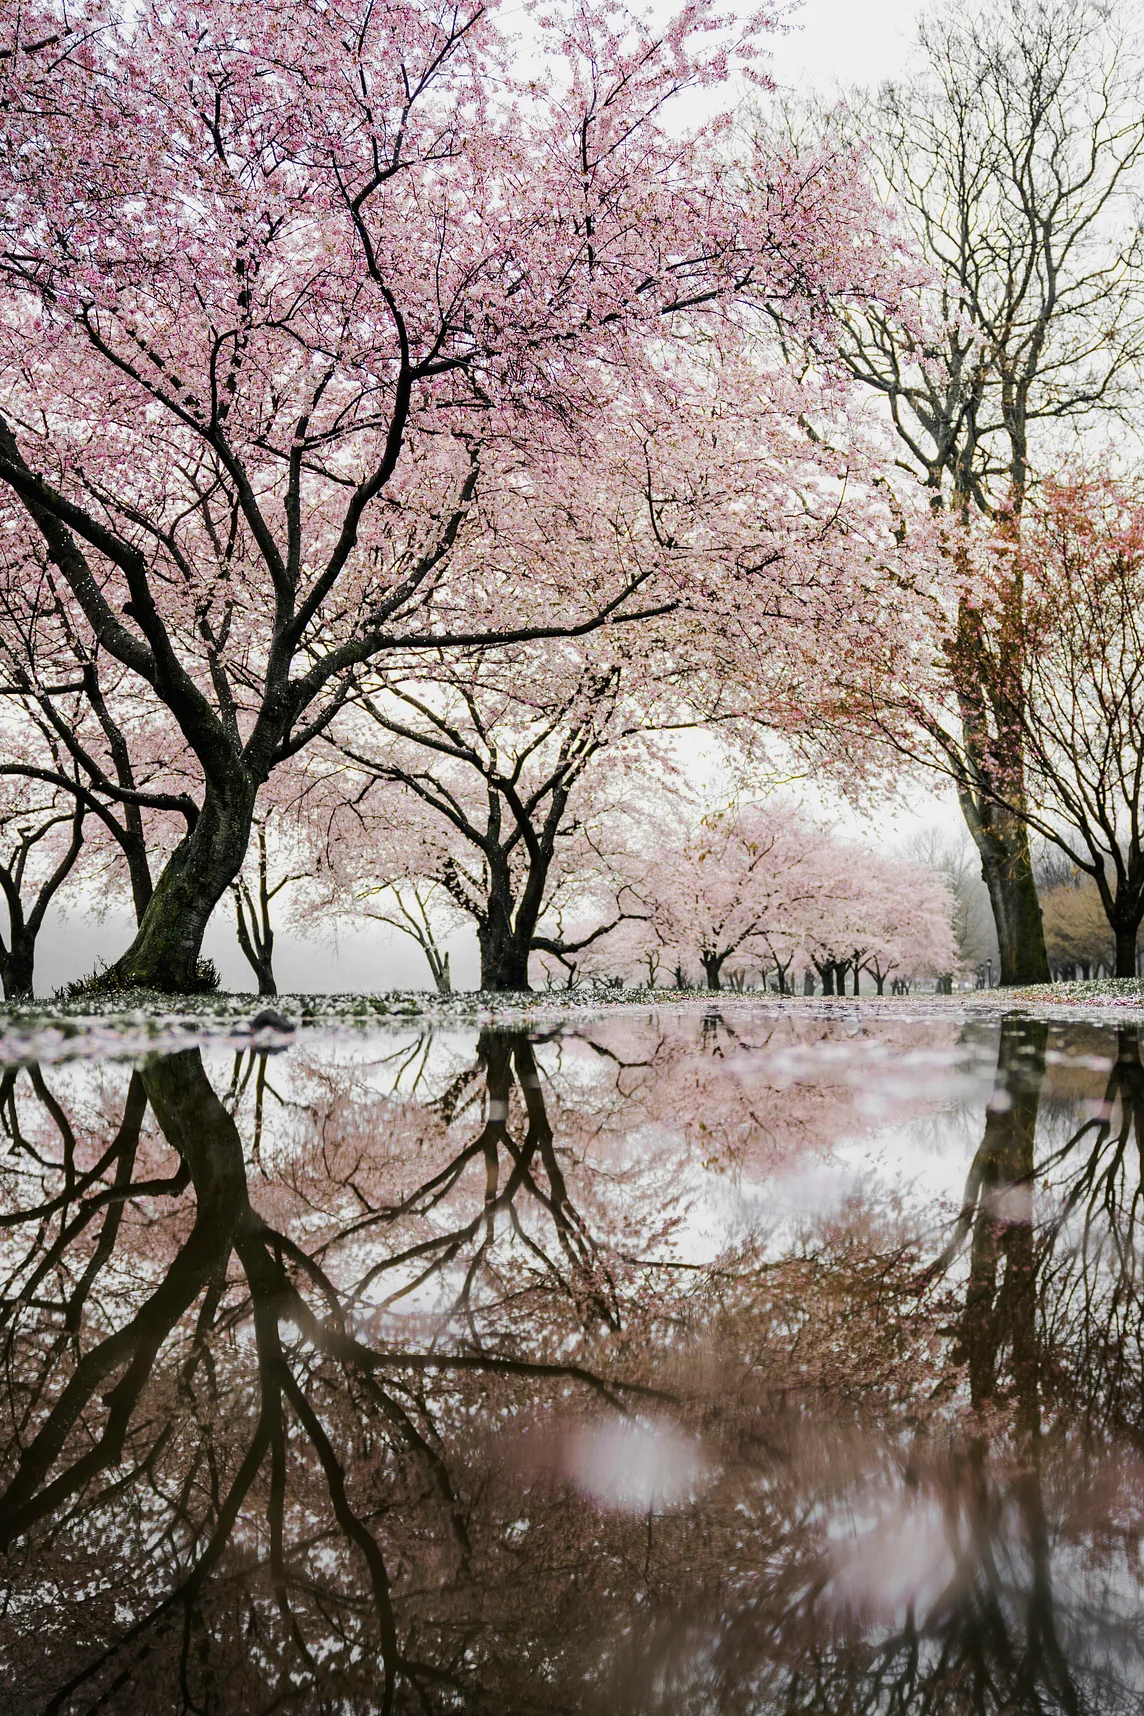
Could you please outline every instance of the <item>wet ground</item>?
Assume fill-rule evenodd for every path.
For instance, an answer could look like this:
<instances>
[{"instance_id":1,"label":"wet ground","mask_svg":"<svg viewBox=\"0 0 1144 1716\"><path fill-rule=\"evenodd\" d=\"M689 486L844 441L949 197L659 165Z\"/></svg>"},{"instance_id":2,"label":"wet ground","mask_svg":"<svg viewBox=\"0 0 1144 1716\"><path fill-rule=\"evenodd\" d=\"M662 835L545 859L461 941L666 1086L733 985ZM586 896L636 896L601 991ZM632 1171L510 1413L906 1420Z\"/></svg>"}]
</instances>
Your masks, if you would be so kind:
<instances>
[{"instance_id":1,"label":"wet ground","mask_svg":"<svg viewBox=\"0 0 1144 1716\"><path fill-rule=\"evenodd\" d=\"M208 1039L131 1064L96 1037L0 1074L0 1711L260 1713L781 1713L1144 1712L1143 1071L1139 1023L901 1008L737 1006L490 1023L390 1018L366 1029Z\"/></svg>"}]
</instances>

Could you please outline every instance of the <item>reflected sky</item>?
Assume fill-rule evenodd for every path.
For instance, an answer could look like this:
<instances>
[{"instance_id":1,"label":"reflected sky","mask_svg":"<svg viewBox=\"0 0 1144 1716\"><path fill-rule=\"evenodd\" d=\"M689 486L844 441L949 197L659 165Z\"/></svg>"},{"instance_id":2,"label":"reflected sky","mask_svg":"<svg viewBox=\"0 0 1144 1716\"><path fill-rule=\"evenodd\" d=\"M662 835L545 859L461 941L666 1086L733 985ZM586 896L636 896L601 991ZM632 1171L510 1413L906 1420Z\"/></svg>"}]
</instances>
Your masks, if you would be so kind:
<instances>
[{"instance_id":1,"label":"reflected sky","mask_svg":"<svg viewBox=\"0 0 1144 1716\"><path fill-rule=\"evenodd\" d=\"M1139 1712L1144 1709L1141 1536L1144 1519L1144 1324L1140 1315L1144 1072L1137 1028L1039 1021L803 1014L738 1008L727 1013L613 1016L531 1032L418 1026L336 1037L301 1032L284 1053L199 1046L132 1064L94 1059L0 1071L0 1713L57 1712L731 1712Z\"/></svg>"}]
</instances>

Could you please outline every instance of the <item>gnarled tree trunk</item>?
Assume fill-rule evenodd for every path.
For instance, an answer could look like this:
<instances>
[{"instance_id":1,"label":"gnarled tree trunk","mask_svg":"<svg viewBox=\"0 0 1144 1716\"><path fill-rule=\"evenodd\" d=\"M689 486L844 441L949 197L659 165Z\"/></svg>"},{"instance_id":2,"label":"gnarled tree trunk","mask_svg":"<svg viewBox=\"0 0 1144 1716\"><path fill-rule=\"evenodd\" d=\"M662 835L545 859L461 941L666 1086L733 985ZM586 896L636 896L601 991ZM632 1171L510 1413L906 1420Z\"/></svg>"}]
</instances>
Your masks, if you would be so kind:
<instances>
[{"instance_id":1,"label":"gnarled tree trunk","mask_svg":"<svg viewBox=\"0 0 1144 1716\"><path fill-rule=\"evenodd\" d=\"M204 986L199 969L203 938L212 912L242 868L250 838L257 787L254 782L237 774L224 793L208 784L201 812L192 831L180 842L159 877L134 940L105 978L126 988L137 987L176 993L192 993Z\"/></svg>"},{"instance_id":2,"label":"gnarled tree trunk","mask_svg":"<svg viewBox=\"0 0 1144 1716\"><path fill-rule=\"evenodd\" d=\"M494 890L486 916L478 924L478 941L480 957L480 987L495 992L529 990L528 966L532 937L520 924L514 925L505 904Z\"/></svg>"}]
</instances>

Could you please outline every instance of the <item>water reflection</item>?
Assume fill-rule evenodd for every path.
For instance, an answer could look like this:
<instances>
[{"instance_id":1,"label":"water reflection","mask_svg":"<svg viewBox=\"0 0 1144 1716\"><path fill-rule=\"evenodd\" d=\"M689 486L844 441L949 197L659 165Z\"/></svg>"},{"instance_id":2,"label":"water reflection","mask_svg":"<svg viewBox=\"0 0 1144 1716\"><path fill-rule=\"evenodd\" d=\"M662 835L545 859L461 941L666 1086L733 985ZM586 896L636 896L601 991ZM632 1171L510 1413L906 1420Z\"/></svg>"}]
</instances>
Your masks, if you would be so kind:
<instances>
[{"instance_id":1,"label":"water reflection","mask_svg":"<svg viewBox=\"0 0 1144 1716\"><path fill-rule=\"evenodd\" d=\"M1138 1255L1144 1077L1138 1033L1010 1019L997 1026L797 1018L748 1012L600 1023L572 1034L303 1041L285 1057L239 1056L231 1068L192 1049L132 1069L86 1065L9 1072L0 1079L0 1480L2 1711L823 1712L1139 1711L1144 1379Z\"/></svg>"}]
</instances>

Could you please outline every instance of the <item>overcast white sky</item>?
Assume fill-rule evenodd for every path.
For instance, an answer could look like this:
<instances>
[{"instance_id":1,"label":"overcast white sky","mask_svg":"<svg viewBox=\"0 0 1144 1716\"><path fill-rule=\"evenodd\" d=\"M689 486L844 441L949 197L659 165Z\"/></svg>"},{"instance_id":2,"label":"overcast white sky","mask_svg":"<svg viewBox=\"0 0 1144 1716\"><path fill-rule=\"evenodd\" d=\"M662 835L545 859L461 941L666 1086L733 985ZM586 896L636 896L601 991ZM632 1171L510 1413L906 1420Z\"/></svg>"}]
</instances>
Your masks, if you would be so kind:
<instances>
[{"instance_id":1,"label":"overcast white sky","mask_svg":"<svg viewBox=\"0 0 1144 1716\"><path fill-rule=\"evenodd\" d=\"M806 0L805 4L790 8L783 34L773 37L772 72L780 86L799 89L815 86L830 90L834 85L877 84L900 73L908 55L914 32L914 22L920 9L914 0Z\"/></svg>"},{"instance_id":2,"label":"overcast white sky","mask_svg":"<svg viewBox=\"0 0 1144 1716\"><path fill-rule=\"evenodd\" d=\"M914 0L808 0L787 10L784 27L771 38L771 72L781 90L831 90L856 84L876 84L901 72L909 53L919 8ZM337 944L300 941L279 930L274 964L282 991L378 989L430 985L423 954L411 943L373 927L357 931L342 930ZM131 937L130 920L116 917L97 925L75 917L47 924L37 954L37 989L42 994L118 955ZM207 938L206 952L217 961L225 988L249 989L253 979L237 945L228 901L218 911ZM450 942L454 985L459 988L476 986L477 977L475 937L466 933ZM926 817L904 810L881 823L887 843L897 845L904 831ZM668 0L654 0L656 10L675 10Z\"/></svg>"}]
</instances>

